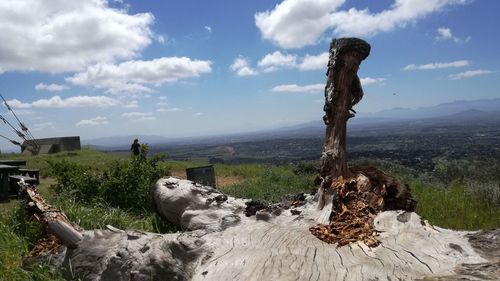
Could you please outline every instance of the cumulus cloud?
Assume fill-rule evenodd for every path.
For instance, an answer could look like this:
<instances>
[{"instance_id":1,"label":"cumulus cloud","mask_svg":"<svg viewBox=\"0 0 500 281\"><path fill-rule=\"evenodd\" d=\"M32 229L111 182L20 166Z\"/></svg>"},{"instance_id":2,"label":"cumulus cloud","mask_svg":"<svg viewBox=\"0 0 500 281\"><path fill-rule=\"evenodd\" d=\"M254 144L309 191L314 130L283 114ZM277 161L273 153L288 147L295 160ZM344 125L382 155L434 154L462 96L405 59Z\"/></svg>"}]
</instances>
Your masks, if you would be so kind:
<instances>
[{"instance_id":1,"label":"cumulus cloud","mask_svg":"<svg viewBox=\"0 0 500 281\"><path fill-rule=\"evenodd\" d=\"M297 69L302 71L319 70L326 70L330 53L326 52L316 55L310 55L308 54L303 57L300 57L294 54L286 54L276 50L275 52L267 54L260 59L257 65L259 69L253 68L250 64L248 59L242 57L238 57L231 66L230 68L238 74L236 75L243 76L256 75L260 72L270 72L285 69Z\"/></svg>"},{"instance_id":2,"label":"cumulus cloud","mask_svg":"<svg viewBox=\"0 0 500 281\"><path fill-rule=\"evenodd\" d=\"M273 41L283 48L296 48L308 45L315 44L322 34L332 25L331 20L331 13L341 6L346 0L320 0L316 1L302 0L285 0L275 6L274 10L261 12L255 14L255 23L261 33L263 38Z\"/></svg>"},{"instance_id":3,"label":"cumulus cloud","mask_svg":"<svg viewBox=\"0 0 500 281\"><path fill-rule=\"evenodd\" d=\"M445 8L452 6L466 4L470 0L397 0L388 8L377 13L373 13L368 9L351 8L347 10L339 10L346 0L320 0L316 1L300 0L284 0L271 10L255 13L255 23L261 32L262 38L270 40L284 48L298 48L315 44L328 29L341 36L373 36L381 32L388 32L398 28L402 28L430 14L441 11Z\"/></svg>"},{"instance_id":4,"label":"cumulus cloud","mask_svg":"<svg viewBox=\"0 0 500 281\"><path fill-rule=\"evenodd\" d=\"M285 68L292 68L296 67L297 63L297 55L284 54L279 51L274 52L266 55L258 62L258 66L263 69L264 72L269 72L274 71L278 69Z\"/></svg>"},{"instance_id":5,"label":"cumulus cloud","mask_svg":"<svg viewBox=\"0 0 500 281\"><path fill-rule=\"evenodd\" d=\"M205 30L207 30L207 32L212 33L212 28L209 26L204 26Z\"/></svg>"},{"instance_id":6,"label":"cumulus cloud","mask_svg":"<svg viewBox=\"0 0 500 281\"><path fill-rule=\"evenodd\" d=\"M360 83L361 81L362 86L366 86L368 85L381 83L385 81L387 79L383 78L376 78L367 77L363 78L360 78Z\"/></svg>"},{"instance_id":7,"label":"cumulus cloud","mask_svg":"<svg viewBox=\"0 0 500 281\"><path fill-rule=\"evenodd\" d=\"M105 117L97 116L97 117L89 119L85 119L80 121L75 125L77 126L94 126L108 124L108 122L107 117Z\"/></svg>"},{"instance_id":8,"label":"cumulus cloud","mask_svg":"<svg viewBox=\"0 0 500 281\"><path fill-rule=\"evenodd\" d=\"M256 70L251 67L248 59L240 56L241 57L236 58L230 68L233 71L239 76L251 76L259 74Z\"/></svg>"},{"instance_id":9,"label":"cumulus cloud","mask_svg":"<svg viewBox=\"0 0 500 281\"><path fill-rule=\"evenodd\" d=\"M319 84L314 84L299 86L301 85L293 84L279 85L272 88L273 93L274 92L279 92L300 93L316 93L323 92L325 88L325 84L323 83L317 83Z\"/></svg>"},{"instance_id":10,"label":"cumulus cloud","mask_svg":"<svg viewBox=\"0 0 500 281\"><path fill-rule=\"evenodd\" d=\"M463 39L455 36L452 33L451 29L450 28L446 28L442 27L440 28L438 28L437 31L438 35L434 38L438 41L442 41L451 40L456 43L458 44L462 43L466 43L470 41L471 37L469 36Z\"/></svg>"},{"instance_id":11,"label":"cumulus cloud","mask_svg":"<svg viewBox=\"0 0 500 281\"><path fill-rule=\"evenodd\" d=\"M445 62L439 62L420 65L412 64L408 65L402 69L406 71L413 70L429 70L438 69L451 68L455 68L467 66L469 65L469 61L465 60L457 60L459 61Z\"/></svg>"},{"instance_id":12,"label":"cumulus cloud","mask_svg":"<svg viewBox=\"0 0 500 281\"><path fill-rule=\"evenodd\" d=\"M449 78L453 80L459 80L461 79L474 77L494 73L494 71L486 70L469 70L471 71L467 71L449 75Z\"/></svg>"},{"instance_id":13,"label":"cumulus cloud","mask_svg":"<svg viewBox=\"0 0 500 281\"><path fill-rule=\"evenodd\" d=\"M49 85L42 83L40 83L35 86L35 90L39 91L44 90L51 92L57 92L69 89L69 87L65 85L53 84L49 84Z\"/></svg>"},{"instance_id":14,"label":"cumulus cloud","mask_svg":"<svg viewBox=\"0 0 500 281\"><path fill-rule=\"evenodd\" d=\"M329 56L329 52L325 52L318 55L309 55L307 54L304 58L303 56L302 61L297 67L301 70L317 70L322 69L326 70L328 64Z\"/></svg>"},{"instance_id":15,"label":"cumulus cloud","mask_svg":"<svg viewBox=\"0 0 500 281\"><path fill-rule=\"evenodd\" d=\"M41 99L34 101L30 103L25 103L18 100L17 99L9 100L8 103L12 108L18 108L22 109L31 108L74 108L79 107L102 108L106 108L116 106L121 104L121 102L115 99L109 97L103 96L76 96L63 99L59 96L54 96L49 99Z\"/></svg>"},{"instance_id":16,"label":"cumulus cloud","mask_svg":"<svg viewBox=\"0 0 500 281\"><path fill-rule=\"evenodd\" d=\"M38 71L55 73L60 72L79 71L90 65L100 62L106 62L110 63L120 60L126 60L137 56L139 52L151 43L154 36L150 29L155 17L149 13L128 14L126 10L110 8L106 0L83 1L77 0L16 0L14 1L0 1L0 68L4 71Z\"/></svg>"},{"instance_id":17,"label":"cumulus cloud","mask_svg":"<svg viewBox=\"0 0 500 281\"><path fill-rule=\"evenodd\" d=\"M128 61L117 64L100 63L95 65L89 66L85 71L77 73L71 77L64 78L66 81L75 85L86 86L92 86L101 89L106 89L107 93L118 94L130 94L141 95L153 92L149 85L160 85L164 83L175 82L181 79L198 77L202 74L212 72L211 61L195 60L185 57L165 57L148 61L136 60Z\"/></svg>"}]
</instances>

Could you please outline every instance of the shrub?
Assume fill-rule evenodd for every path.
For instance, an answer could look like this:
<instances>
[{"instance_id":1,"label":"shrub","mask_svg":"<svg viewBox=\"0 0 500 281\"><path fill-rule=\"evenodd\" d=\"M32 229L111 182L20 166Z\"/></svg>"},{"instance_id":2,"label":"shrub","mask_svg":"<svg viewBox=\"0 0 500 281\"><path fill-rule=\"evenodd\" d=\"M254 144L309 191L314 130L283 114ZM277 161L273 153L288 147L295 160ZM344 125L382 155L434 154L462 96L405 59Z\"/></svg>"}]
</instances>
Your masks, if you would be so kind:
<instances>
[{"instance_id":1,"label":"shrub","mask_svg":"<svg viewBox=\"0 0 500 281\"><path fill-rule=\"evenodd\" d=\"M130 161L115 161L100 170L93 169L89 166L81 165L63 160L64 161L50 163L58 182L53 187L58 194L89 203L103 203L103 204L126 209L132 209L140 211L146 209L152 210L150 191L155 182L161 177L168 173L156 164L165 156L160 154L150 158L146 158L148 149L144 144L140 155L131 157Z\"/></svg>"}]
</instances>

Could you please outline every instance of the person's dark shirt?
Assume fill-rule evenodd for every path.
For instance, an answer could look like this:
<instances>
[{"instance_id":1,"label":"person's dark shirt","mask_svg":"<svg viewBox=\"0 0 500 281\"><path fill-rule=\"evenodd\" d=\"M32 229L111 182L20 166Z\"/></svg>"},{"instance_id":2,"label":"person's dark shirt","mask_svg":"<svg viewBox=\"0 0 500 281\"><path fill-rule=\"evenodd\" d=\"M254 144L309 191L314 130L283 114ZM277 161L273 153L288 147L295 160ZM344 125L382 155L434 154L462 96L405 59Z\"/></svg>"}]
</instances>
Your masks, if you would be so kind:
<instances>
[{"instance_id":1,"label":"person's dark shirt","mask_svg":"<svg viewBox=\"0 0 500 281\"><path fill-rule=\"evenodd\" d=\"M131 149L129 150L132 150L134 155L139 155L140 153L140 144L138 142L134 142L131 146Z\"/></svg>"}]
</instances>

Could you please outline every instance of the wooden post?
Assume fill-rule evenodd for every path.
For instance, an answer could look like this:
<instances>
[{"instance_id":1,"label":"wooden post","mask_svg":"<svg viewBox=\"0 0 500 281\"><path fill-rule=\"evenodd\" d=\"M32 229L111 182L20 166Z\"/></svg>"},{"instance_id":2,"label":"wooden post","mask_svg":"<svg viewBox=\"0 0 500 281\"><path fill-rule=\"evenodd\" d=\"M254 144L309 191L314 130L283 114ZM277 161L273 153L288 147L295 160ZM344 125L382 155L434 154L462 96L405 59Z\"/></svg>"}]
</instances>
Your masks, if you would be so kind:
<instances>
[{"instance_id":1,"label":"wooden post","mask_svg":"<svg viewBox=\"0 0 500 281\"><path fill-rule=\"evenodd\" d=\"M321 190L327 190L331 185L333 180L338 179L346 179L350 177L350 173L347 165L346 142L346 124L348 119L354 116L355 111L351 108L362 99L363 92L357 72L360 64L369 54L370 50L370 45L366 42L360 39L354 38L341 38L339 39L333 39L330 48L330 54L327 75L327 83L325 89L325 103L324 107L325 115L323 119L326 125L326 134L324 148L321 158L321 165L320 174L322 178ZM320 200L320 208L322 208L322 203Z\"/></svg>"}]
</instances>

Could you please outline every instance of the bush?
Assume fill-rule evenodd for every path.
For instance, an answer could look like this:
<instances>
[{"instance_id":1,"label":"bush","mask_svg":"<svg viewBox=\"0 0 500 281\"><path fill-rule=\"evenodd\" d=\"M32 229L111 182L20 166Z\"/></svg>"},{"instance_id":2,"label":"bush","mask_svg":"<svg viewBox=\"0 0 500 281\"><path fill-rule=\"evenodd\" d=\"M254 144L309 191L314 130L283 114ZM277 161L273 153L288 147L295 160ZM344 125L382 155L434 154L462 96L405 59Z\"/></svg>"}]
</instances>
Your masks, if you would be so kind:
<instances>
[{"instance_id":1,"label":"bush","mask_svg":"<svg viewBox=\"0 0 500 281\"><path fill-rule=\"evenodd\" d=\"M151 158L147 158L147 146L143 145L143 148L139 156L132 156L130 161L114 161L108 166L99 171L87 166L81 165L64 160L59 162L51 162L50 164L58 182L53 187L58 194L89 203L100 203L114 207L119 207L125 209L132 209L141 211L145 209L152 210L152 206L150 192L151 188L158 179L168 173L156 164L165 156L161 154Z\"/></svg>"}]
</instances>

